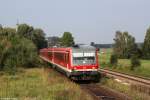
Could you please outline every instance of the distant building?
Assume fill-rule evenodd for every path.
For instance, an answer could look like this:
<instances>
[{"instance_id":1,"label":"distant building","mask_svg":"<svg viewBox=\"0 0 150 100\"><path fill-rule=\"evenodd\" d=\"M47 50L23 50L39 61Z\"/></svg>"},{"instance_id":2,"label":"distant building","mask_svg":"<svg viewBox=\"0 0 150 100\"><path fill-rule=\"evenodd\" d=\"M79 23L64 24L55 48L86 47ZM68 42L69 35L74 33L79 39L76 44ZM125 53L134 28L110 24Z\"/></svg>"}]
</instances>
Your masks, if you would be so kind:
<instances>
[{"instance_id":1,"label":"distant building","mask_svg":"<svg viewBox=\"0 0 150 100\"><path fill-rule=\"evenodd\" d=\"M51 37L48 37L47 39L48 43L48 47L59 47L60 45L60 38L55 36Z\"/></svg>"},{"instance_id":2,"label":"distant building","mask_svg":"<svg viewBox=\"0 0 150 100\"><path fill-rule=\"evenodd\" d=\"M91 42L91 46L93 46L97 48L112 48L113 46L113 44L96 44L93 42Z\"/></svg>"}]
</instances>

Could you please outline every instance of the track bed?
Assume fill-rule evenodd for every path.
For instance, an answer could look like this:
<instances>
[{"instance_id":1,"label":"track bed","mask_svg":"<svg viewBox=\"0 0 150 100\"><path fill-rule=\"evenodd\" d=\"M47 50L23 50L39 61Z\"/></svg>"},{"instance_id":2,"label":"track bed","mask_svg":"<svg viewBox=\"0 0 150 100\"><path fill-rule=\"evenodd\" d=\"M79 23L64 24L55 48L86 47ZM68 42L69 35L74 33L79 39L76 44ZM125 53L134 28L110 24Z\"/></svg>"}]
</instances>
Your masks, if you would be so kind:
<instances>
[{"instance_id":1,"label":"track bed","mask_svg":"<svg viewBox=\"0 0 150 100\"><path fill-rule=\"evenodd\" d=\"M127 96L121 93L115 91L102 86L95 84L80 84L81 88L83 89L93 96L94 100L130 100L132 99Z\"/></svg>"}]
</instances>

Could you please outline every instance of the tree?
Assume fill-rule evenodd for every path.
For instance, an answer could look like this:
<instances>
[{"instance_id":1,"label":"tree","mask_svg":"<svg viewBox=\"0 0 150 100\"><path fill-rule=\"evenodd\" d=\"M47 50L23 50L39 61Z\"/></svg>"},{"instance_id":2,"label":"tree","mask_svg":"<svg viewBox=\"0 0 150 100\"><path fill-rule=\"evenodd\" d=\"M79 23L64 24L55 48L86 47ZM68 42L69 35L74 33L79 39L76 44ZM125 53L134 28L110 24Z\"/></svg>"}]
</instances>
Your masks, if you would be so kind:
<instances>
[{"instance_id":1,"label":"tree","mask_svg":"<svg viewBox=\"0 0 150 100\"><path fill-rule=\"evenodd\" d=\"M138 55L132 55L131 58L131 70L133 70L137 67L141 66L141 63L138 57L136 56Z\"/></svg>"},{"instance_id":2,"label":"tree","mask_svg":"<svg viewBox=\"0 0 150 100\"><path fill-rule=\"evenodd\" d=\"M47 46L47 41L45 39L45 34L43 30L41 29L34 29L32 39L35 45L37 46L38 50L42 48L48 47Z\"/></svg>"},{"instance_id":3,"label":"tree","mask_svg":"<svg viewBox=\"0 0 150 100\"><path fill-rule=\"evenodd\" d=\"M123 55L123 48L124 50L123 46L124 44L123 40L123 36L122 32L118 31L117 30L115 37L114 42L115 40L114 49L113 47L114 54L116 54L120 59Z\"/></svg>"},{"instance_id":4,"label":"tree","mask_svg":"<svg viewBox=\"0 0 150 100\"><path fill-rule=\"evenodd\" d=\"M38 58L37 51L36 47L32 41L26 38L18 36L18 34L14 34L16 35L1 36L0 39L0 56L1 54L0 59L0 70L4 70L8 72L15 73L17 69L17 67L34 67L38 65L37 62L39 61Z\"/></svg>"},{"instance_id":5,"label":"tree","mask_svg":"<svg viewBox=\"0 0 150 100\"><path fill-rule=\"evenodd\" d=\"M118 31L117 30L116 35L114 40L115 42L113 50L114 50L114 54L115 54L120 58L130 58L132 54L136 54L137 52L137 46L135 42L135 38L131 36L128 32L122 32Z\"/></svg>"},{"instance_id":6,"label":"tree","mask_svg":"<svg viewBox=\"0 0 150 100\"><path fill-rule=\"evenodd\" d=\"M3 28L1 24L0 25L0 30Z\"/></svg>"},{"instance_id":7,"label":"tree","mask_svg":"<svg viewBox=\"0 0 150 100\"><path fill-rule=\"evenodd\" d=\"M26 67L24 68L31 67L36 67L38 66L40 61L39 61L38 57L37 48L37 47L42 47L40 46L44 44L40 41L44 41L45 40L45 36L43 31L40 29L33 29L34 28L29 26L27 25L23 25L21 26L17 26L19 27L16 33L16 29L8 27L2 27L0 30L0 69L1 71L5 71L13 73L15 73L18 67ZM30 30L29 27L32 29ZM33 36L32 37L32 38L29 37ZM30 33L25 33L28 32ZM37 46L36 48L36 44Z\"/></svg>"},{"instance_id":8,"label":"tree","mask_svg":"<svg viewBox=\"0 0 150 100\"><path fill-rule=\"evenodd\" d=\"M74 45L74 39L71 33L69 32L64 32L64 33L61 39L61 45L64 46L68 47Z\"/></svg>"},{"instance_id":9,"label":"tree","mask_svg":"<svg viewBox=\"0 0 150 100\"><path fill-rule=\"evenodd\" d=\"M110 64L113 65L117 66L118 60L118 59L117 55L113 54L112 54L110 58Z\"/></svg>"},{"instance_id":10,"label":"tree","mask_svg":"<svg viewBox=\"0 0 150 100\"><path fill-rule=\"evenodd\" d=\"M150 59L150 26L147 30L146 35L144 40L143 49L143 58L148 59Z\"/></svg>"},{"instance_id":11,"label":"tree","mask_svg":"<svg viewBox=\"0 0 150 100\"><path fill-rule=\"evenodd\" d=\"M15 35L16 33L16 29L14 28L6 27L2 28L4 27L0 28L0 35L2 36Z\"/></svg>"},{"instance_id":12,"label":"tree","mask_svg":"<svg viewBox=\"0 0 150 100\"><path fill-rule=\"evenodd\" d=\"M9 37L7 41L12 45L8 47L10 48L6 50L8 51L5 52L5 57L3 61L4 66L4 70L8 70L6 71L10 70L11 71L12 69L15 70L18 68L16 67L35 67L36 65L36 63L38 60L37 50L36 47L31 40L29 40L23 37L21 39L20 37L16 35L17 36L11 37Z\"/></svg>"},{"instance_id":13,"label":"tree","mask_svg":"<svg viewBox=\"0 0 150 100\"><path fill-rule=\"evenodd\" d=\"M31 40L32 40L33 36L34 27L33 29L33 27L26 24L19 24L17 29L17 33L21 36L23 36Z\"/></svg>"},{"instance_id":14,"label":"tree","mask_svg":"<svg viewBox=\"0 0 150 100\"><path fill-rule=\"evenodd\" d=\"M17 33L21 36L22 36L33 41L33 42L36 46L38 50L42 48L48 47L47 46L47 42L45 38L45 34L43 30L41 29L34 29L33 27L26 24L19 24L17 29Z\"/></svg>"},{"instance_id":15,"label":"tree","mask_svg":"<svg viewBox=\"0 0 150 100\"><path fill-rule=\"evenodd\" d=\"M130 35L128 35L128 40L125 42L127 42L126 45L127 50L125 56L127 58L131 58L132 55L136 55L138 58L138 48L136 43L135 42L135 38Z\"/></svg>"}]
</instances>

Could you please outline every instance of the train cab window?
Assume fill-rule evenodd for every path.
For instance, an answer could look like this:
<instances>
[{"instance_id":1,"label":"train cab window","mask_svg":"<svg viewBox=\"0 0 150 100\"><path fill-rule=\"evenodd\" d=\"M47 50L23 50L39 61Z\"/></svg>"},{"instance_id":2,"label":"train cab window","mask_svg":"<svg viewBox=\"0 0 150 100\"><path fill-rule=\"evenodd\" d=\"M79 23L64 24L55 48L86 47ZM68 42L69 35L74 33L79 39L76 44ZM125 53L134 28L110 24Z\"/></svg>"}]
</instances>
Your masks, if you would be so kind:
<instances>
[{"instance_id":1,"label":"train cab window","mask_svg":"<svg viewBox=\"0 0 150 100\"><path fill-rule=\"evenodd\" d=\"M79 56L79 53L77 57L77 55L75 56L73 56L73 64L76 65L92 65L96 63L95 56L95 54L86 53L86 54L81 55L81 52Z\"/></svg>"}]
</instances>

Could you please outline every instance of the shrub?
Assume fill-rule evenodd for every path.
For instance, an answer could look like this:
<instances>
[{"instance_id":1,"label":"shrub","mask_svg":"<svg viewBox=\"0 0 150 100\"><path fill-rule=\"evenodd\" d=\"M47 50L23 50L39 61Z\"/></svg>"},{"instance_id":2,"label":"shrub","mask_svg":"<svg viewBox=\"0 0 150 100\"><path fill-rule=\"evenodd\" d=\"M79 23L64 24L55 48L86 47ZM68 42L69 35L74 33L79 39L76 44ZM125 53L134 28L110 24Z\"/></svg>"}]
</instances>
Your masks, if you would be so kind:
<instances>
[{"instance_id":1,"label":"shrub","mask_svg":"<svg viewBox=\"0 0 150 100\"><path fill-rule=\"evenodd\" d=\"M131 70L133 70L137 67L141 66L141 63L139 59L136 55L132 55L131 58Z\"/></svg>"},{"instance_id":2,"label":"shrub","mask_svg":"<svg viewBox=\"0 0 150 100\"><path fill-rule=\"evenodd\" d=\"M6 36L8 37L4 36L3 38L0 38L0 56L1 54L0 59L0 70L4 70L10 73L15 73L17 69L17 67L25 67L23 68L29 67L33 67L37 66L39 62L38 57L36 46L34 45L32 41L27 39L23 37L17 36L19 35L15 35L13 36Z\"/></svg>"},{"instance_id":3,"label":"shrub","mask_svg":"<svg viewBox=\"0 0 150 100\"><path fill-rule=\"evenodd\" d=\"M5 71L7 72L14 73L16 72L18 67L22 67L26 68L31 67L37 67L42 64L42 60L41 62L38 56L38 53L37 48L39 49L44 47L47 46L43 44L46 44L45 35L42 29L35 29L31 26L24 24L22 24L18 26L17 30L17 32L15 28L5 27L3 28L0 24L0 71L6 70Z\"/></svg>"},{"instance_id":4,"label":"shrub","mask_svg":"<svg viewBox=\"0 0 150 100\"><path fill-rule=\"evenodd\" d=\"M110 58L110 64L113 65L117 65L118 61L118 59L117 55L113 54L112 54Z\"/></svg>"}]
</instances>

